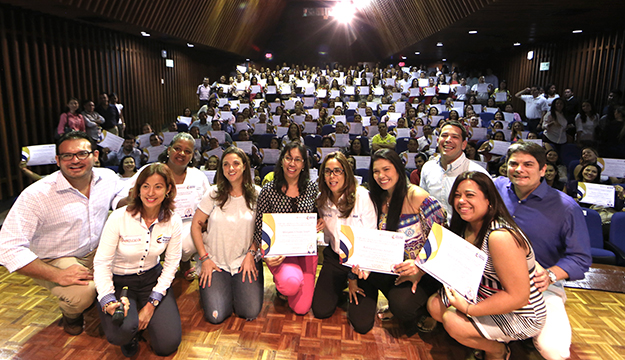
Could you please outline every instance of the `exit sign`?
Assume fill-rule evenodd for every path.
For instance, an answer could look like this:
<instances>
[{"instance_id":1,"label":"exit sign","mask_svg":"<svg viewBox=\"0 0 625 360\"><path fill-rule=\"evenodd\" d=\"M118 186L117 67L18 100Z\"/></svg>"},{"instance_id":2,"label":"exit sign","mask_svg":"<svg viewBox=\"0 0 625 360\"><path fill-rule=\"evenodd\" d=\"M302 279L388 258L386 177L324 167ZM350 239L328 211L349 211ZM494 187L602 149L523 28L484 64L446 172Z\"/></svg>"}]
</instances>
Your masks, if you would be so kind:
<instances>
[{"instance_id":1,"label":"exit sign","mask_svg":"<svg viewBox=\"0 0 625 360\"><path fill-rule=\"evenodd\" d=\"M540 71L548 71L550 67L550 63L548 62L541 62L540 65Z\"/></svg>"}]
</instances>

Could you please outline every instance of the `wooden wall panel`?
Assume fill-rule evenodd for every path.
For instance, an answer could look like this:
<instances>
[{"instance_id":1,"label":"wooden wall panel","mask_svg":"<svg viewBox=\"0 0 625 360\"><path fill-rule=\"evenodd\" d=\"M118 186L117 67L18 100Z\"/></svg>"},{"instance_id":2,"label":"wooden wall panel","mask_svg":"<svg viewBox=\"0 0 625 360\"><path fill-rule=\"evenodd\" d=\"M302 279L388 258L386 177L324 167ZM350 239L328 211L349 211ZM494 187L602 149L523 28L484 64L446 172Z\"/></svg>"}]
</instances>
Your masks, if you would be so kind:
<instances>
[{"instance_id":1,"label":"wooden wall panel","mask_svg":"<svg viewBox=\"0 0 625 360\"><path fill-rule=\"evenodd\" d=\"M139 132L143 123L150 122L157 130L179 115L184 107L196 107L196 88L205 75L214 79L223 74L229 74L234 64L234 55L216 51L211 52L159 43L149 38L138 37L5 5L0 5L0 152L0 200L16 195L29 183L22 176L18 168L22 146L52 143L61 112L70 97L76 97L80 100L92 99L97 101L99 92L117 92L124 109L128 132L134 134ZM168 51L168 57L174 60L174 68L167 68L160 52L164 49ZM45 174L53 171L55 166L33 168Z\"/></svg>"},{"instance_id":2,"label":"wooden wall panel","mask_svg":"<svg viewBox=\"0 0 625 360\"><path fill-rule=\"evenodd\" d=\"M625 32L619 31L600 34L585 35L566 41L515 50L508 57L498 58L497 63L490 64L495 68L503 68L498 79L507 79L511 94L531 85L545 86L550 83L556 84L557 92L562 95L566 87L571 87L578 99L590 99L599 111L606 105L607 97L612 89L625 90L625 80L623 52L625 45ZM513 102L516 111L523 115L526 105L521 101L514 98ZM540 71L540 62L550 62L550 71ZM534 51L534 60L527 60L526 55L529 50Z\"/></svg>"}]
</instances>

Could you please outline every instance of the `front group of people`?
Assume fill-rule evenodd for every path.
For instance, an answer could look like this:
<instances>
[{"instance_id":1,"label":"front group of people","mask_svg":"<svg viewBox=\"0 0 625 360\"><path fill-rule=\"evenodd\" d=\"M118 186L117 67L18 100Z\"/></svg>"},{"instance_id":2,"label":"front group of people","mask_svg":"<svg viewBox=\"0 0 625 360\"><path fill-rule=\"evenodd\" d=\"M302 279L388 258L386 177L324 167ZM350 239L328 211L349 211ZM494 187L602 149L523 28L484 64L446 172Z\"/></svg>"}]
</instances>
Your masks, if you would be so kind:
<instances>
[{"instance_id":1,"label":"front group of people","mask_svg":"<svg viewBox=\"0 0 625 360\"><path fill-rule=\"evenodd\" d=\"M178 133L171 142L163 162L146 165L129 180L121 183L111 170L92 168L98 154L90 137L78 131L63 135L56 146L59 171L30 186L22 193L8 215L0 233L0 263L10 270L32 277L58 297L65 331L73 335L82 332L83 312L96 307L108 341L121 347L123 354L130 357L138 351L141 330L147 329L154 352L164 356L176 351L181 341L182 328L175 298L170 288L180 262L183 272L195 255L201 304L207 322L218 324L233 314L251 321L259 315L263 302L263 260L273 276L276 289L296 314L305 315L311 308L316 318L332 317L347 286L349 305L347 317L356 332L367 333L375 323L379 290L388 298L390 313L399 319L408 336L417 330L432 331L431 318L442 323L448 333L464 345L485 352L485 359L509 359L508 341L534 338L538 349L546 359L568 359L572 332L564 308L565 297L561 279L582 279L591 262L588 236L581 210L573 200L545 184L545 149L533 143L518 143L508 150L508 176L493 180L462 155L468 141L465 127L459 122L443 124L438 142L440 156L424 165L420 187L409 182L400 156L392 149L379 149L371 157L369 190L358 186L346 155L333 151L322 160L318 181L310 181L308 151L299 140L283 146L271 180L261 188L253 184L251 160L239 147L227 147L220 159L213 186L197 168L189 167L194 151L195 140L187 133ZM448 226L452 231L489 254L476 303L469 303L452 289L444 286L417 267L417 257L435 223ZM325 234L324 260L316 284L317 256L262 256L259 250L262 240L263 213L317 213L317 230ZM404 261L394 266L395 276L342 266L343 251L339 239L340 225L399 232L405 234ZM118 208L107 217L109 208Z\"/></svg>"}]
</instances>

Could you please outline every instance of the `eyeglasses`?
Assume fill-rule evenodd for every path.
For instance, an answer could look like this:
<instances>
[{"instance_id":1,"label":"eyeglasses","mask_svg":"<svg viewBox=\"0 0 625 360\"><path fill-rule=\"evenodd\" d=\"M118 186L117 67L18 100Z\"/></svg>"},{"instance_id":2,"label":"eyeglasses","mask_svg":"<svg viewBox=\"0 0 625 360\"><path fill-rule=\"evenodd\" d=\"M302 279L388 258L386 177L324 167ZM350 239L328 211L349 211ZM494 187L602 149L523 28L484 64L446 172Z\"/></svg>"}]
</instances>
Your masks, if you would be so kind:
<instances>
[{"instance_id":1,"label":"eyeglasses","mask_svg":"<svg viewBox=\"0 0 625 360\"><path fill-rule=\"evenodd\" d=\"M325 176L329 176L332 174L336 175L334 176L339 176L343 174L344 172L344 170L340 168L328 169L330 168L325 168L324 170L324 174Z\"/></svg>"},{"instance_id":2,"label":"eyeglasses","mask_svg":"<svg viewBox=\"0 0 625 360\"><path fill-rule=\"evenodd\" d=\"M73 160L74 156L79 160L84 160L90 156L93 152L94 151L88 151L84 150L76 153L66 153L60 154L58 155L60 159L64 161L68 161Z\"/></svg>"},{"instance_id":3,"label":"eyeglasses","mask_svg":"<svg viewBox=\"0 0 625 360\"><path fill-rule=\"evenodd\" d=\"M189 155L193 154L193 151L191 150L185 150L179 147L173 147L173 151L177 153L182 153L184 155Z\"/></svg>"},{"instance_id":4,"label":"eyeglasses","mask_svg":"<svg viewBox=\"0 0 625 360\"><path fill-rule=\"evenodd\" d=\"M304 159L300 158L293 158L289 156L286 156L283 158L284 162L289 163L293 162L298 163L300 164L304 162Z\"/></svg>"}]
</instances>

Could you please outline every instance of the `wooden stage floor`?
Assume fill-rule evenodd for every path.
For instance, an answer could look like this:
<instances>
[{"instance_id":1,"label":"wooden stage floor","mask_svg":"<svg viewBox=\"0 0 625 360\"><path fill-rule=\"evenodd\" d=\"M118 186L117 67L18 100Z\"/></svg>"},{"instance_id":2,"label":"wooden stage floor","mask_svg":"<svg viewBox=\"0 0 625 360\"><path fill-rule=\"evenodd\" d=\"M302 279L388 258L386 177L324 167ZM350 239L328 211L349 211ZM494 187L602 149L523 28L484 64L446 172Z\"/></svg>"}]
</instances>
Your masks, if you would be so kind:
<instances>
[{"instance_id":1,"label":"wooden stage floor","mask_svg":"<svg viewBox=\"0 0 625 360\"><path fill-rule=\"evenodd\" d=\"M296 316L276 295L270 272L265 269L265 300L263 309L258 319L249 322L232 316L221 325L211 325L205 321L200 307L197 281L190 283L178 278L174 282L174 289L182 317L183 339L178 351L168 358L177 359L450 359L473 359L469 351L449 337L440 325L432 334L417 334L408 338L395 321L377 322L373 330L364 336L353 332L342 309L338 309L330 319L316 320L311 313L305 316ZM89 335L85 332L78 336L69 336L57 325L60 315L56 302L46 290L34 284L30 278L16 274L8 274L5 268L0 267L0 359L62 359L99 360L124 358L119 347L110 345L103 336ZM625 294L609 292L577 289L567 289L567 309L573 330L572 359L625 359ZM514 343L512 359L541 359L536 350L529 350L520 343ZM146 342L141 342L141 349L134 359L157 359Z\"/></svg>"}]
</instances>

